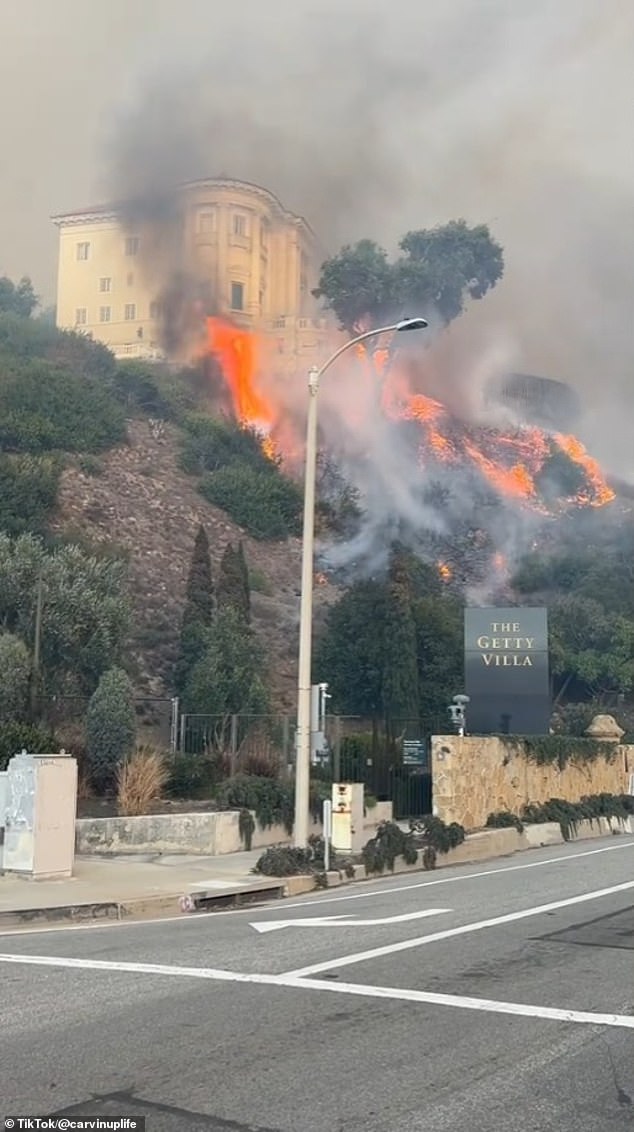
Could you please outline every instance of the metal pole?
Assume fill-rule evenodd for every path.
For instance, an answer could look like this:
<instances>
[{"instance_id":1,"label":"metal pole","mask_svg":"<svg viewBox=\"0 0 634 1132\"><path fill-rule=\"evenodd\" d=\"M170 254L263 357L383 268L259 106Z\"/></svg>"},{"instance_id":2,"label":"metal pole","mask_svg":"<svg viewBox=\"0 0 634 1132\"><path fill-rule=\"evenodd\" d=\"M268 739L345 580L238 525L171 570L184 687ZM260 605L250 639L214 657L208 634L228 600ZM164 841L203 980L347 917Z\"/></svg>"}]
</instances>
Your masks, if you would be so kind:
<instances>
[{"instance_id":1,"label":"metal pole","mask_svg":"<svg viewBox=\"0 0 634 1132\"><path fill-rule=\"evenodd\" d=\"M386 333L424 329L428 324L424 318L405 318L396 323L367 331L341 345L320 368L312 367L309 373L309 399L307 420L302 555L297 727L296 748L294 846L303 849L308 845L309 827L309 803L311 740L312 616L313 596L315 495L317 467L317 431L318 411L317 400L320 378L333 363L346 351L360 343Z\"/></svg>"},{"instance_id":2,"label":"metal pole","mask_svg":"<svg viewBox=\"0 0 634 1132\"><path fill-rule=\"evenodd\" d=\"M324 871L328 873L330 866L330 847L332 835L332 801L326 798L323 803L323 819L324 853Z\"/></svg>"},{"instance_id":3,"label":"metal pole","mask_svg":"<svg viewBox=\"0 0 634 1132\"><path fill-rule=\"evenodd\" d=\"M315 366L309 372L309 400L307 421L302 554L298 691L298 705L296 749L294 846L303 849L308 845L309 825L310 745L311 711L312 624L314 557L314 530L317 459L317 432L318 410L317 400L320 372Z\"/></svg>"}]
</instances>

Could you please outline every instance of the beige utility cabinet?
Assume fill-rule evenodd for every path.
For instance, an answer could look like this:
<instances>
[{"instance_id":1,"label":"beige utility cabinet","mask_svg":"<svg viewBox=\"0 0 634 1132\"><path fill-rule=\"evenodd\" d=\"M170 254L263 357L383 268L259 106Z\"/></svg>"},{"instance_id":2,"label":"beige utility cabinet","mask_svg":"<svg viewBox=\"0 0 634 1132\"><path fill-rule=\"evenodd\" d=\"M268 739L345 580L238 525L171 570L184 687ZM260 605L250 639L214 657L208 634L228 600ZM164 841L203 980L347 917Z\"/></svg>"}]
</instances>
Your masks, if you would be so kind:
<instances>
[{"instance_id":1,"label":"beige utility cabinet","mask_svg":"<svg viewBox=\"0 0 634 1132\"><path fill-rule=\"evenodd\" d=\"M77 761L66 754L32 755L24 752L10 759L7 770L4 822L4 848L3 871L41 879L68 877L73 873L75 842L75 825L77 794Z\"/></svg>"},{"instance_id":2,"label":"beige utility cabinet","mask_svg":"<svg viewBox=\"0 0 634 1132\"><path fill-rule=\"evenodd\" d=\"M334 783L332 787L332 831L331 842L334 849L341 852L356 853L360 852L365 842L364 835L364 785L359 783Z\"/></svg>"}]
</instances>

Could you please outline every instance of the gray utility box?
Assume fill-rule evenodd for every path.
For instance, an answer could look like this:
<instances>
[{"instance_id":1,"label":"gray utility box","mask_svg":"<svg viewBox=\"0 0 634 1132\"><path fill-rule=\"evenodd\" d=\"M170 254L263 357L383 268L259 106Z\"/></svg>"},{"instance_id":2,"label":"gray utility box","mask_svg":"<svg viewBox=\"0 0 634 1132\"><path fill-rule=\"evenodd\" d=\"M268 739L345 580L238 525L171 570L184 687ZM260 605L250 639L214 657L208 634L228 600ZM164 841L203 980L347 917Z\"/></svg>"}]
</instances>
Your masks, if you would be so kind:
<instances>
[{"instance_id":1,"label":"gray utility box","mask_svg":"<svg viewBox=\"0 0 634 1132\"><path fill-rule=\"evenodd\" d=\"M76 803L77 799L77 764L75 759L65 754L31 755L24 752L10 759L6 774L4 812L0 816L0 824L4 825L3 871L41 879L72 876L74 860Z\"/></svg>"}]
</instances>

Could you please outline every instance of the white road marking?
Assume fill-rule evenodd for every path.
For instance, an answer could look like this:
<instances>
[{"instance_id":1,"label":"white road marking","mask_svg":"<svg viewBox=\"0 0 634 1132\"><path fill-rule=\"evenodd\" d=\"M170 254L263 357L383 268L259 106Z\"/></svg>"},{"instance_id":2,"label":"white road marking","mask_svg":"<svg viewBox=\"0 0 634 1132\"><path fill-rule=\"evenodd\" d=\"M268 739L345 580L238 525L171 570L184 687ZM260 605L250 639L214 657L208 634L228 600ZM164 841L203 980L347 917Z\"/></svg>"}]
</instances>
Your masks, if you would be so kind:
<instances>
[{"instance_id":1,"label":"white road marking","mask_svg":"<svg viewBox=\"0 0 634 1132\"><path fill-rule=\"evenodd\" d=\"M633 840L592 850L570 853L537 861L445 877L411 884L368 888L364 885L365 891L334 897L321 896L308 900L303 897L290 898L284 903L288 910L361 899L370 899L433 886L471 881L507 873L556 865L591 856L634 848ZM168 923L209 924L210 914L200 913L194 916L178 915L145 920L129 920L93 921L83 923L31 928L18 927L0 932L0 937L67 932L90 931L161 926ZM213 913L213 916L232 917L252 916L257 913L255 908L242 908ZM367 885L377 885L389 878L383 876L368 880ZM464 869L473 867L473 863L451 867ZM11 911L11 909L0 909L0 914ZM260 911L266 913L270 909L263 907Z\"/></svg>"},{"instance_id":2,"label":"white road marking","mask_svg":"<svg viewBox=\"0 0 634 1132\"><path fill-rule=\"evenodd\" d=\"M286 977L294 979L306 977L389 955L424 945L502 925L595 900L634 888L634 881L629 881L618 885L588 893L509 913L488 919L469 923L420 937L378 947L365 951L312 965L285 973Z\"/></svg>"},{"instance_id":3,"label":"white road marking","mask_svg":"<svg viewBox=\"0 0 634 1132\"><path fill-rule=\"evenodd\" d=\"M122 962L56 957L0 954L0 962L14 964L73 969L200 979L212 981L262 985L304 991L314 991L406 1002L571 1023L630 1029L634 1029L634 1016L579 1011L437 993L395 988L330 982L292 977L288 975L247 974L216 969L173 966L159 964Z\"/></svg>"},{"instance_id":4,"label":"white road marking","mask_svg":"<svg viewBox=\"0 0 634 1132\"><path fill-rule=\"evenodd\" d=\"M299 988L307 986L314 990L323 989L325 985L332 992L365 997L388 999L492 1013L512 1015L563 1022L634 1029L634 1016L587 1012L492 1000L396 988L330 982L326 984L318 980L293 980L286 978L280 985Z\"/></svg>"},{"instance_id":5,"label":"white road marking","mask_svg":"<svg viewBox=\"0 0 634 1132\"><path fill-rule=\"evenodd\" d=\"M361 927L390 925L425 918L436 915L450 913L453 909L437 908L433 908L380 919L351 919L350 915L342 916L301 918L259 922L250 924L259 934L267 933L291 927Z\"/></svg>"}]
</instances>

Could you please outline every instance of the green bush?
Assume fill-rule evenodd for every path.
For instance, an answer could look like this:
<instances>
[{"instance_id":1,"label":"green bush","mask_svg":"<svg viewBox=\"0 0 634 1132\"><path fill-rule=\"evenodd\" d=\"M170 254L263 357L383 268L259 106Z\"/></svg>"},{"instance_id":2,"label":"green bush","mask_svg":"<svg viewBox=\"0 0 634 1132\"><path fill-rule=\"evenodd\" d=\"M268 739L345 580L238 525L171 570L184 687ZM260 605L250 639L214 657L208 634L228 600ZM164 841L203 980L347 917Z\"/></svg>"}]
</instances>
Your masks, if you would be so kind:
<instances>
[{"instance_id":1,"label":"green bush","mask_svg":"<svg viewBox=\"0 0 634 1132\"><path fill-rule=\"evenodd\" d=\"M489 814L485 823L487 828L514 828L521 834L524 829L524 825L520 818L516 815L506 811L493 812Z\"/></svg>"},{"instance_id":2,"label":"green bush","mask_svg":"<svg viewBox=\"0 0 634 1132\"><path fill-rule=\"evenodd\" d=\"M172 798L187 799L194 799L211 797L221 776L222 769L216 760L206 755L175 754L168 760L168 771L169 775L165 790L166 794Z\"/></svg>"},{"instance_id":3,"label":"green bush","mask_svg":"<svg viewBox=\"0 0 634 1132\"><path fill-rule=\"evenodd\" d=\"M199 475L215 472L231 466L248 467L255 471L269 471L277 469L277 464L264 454L261 436L253 429L236 423L228 419L219 420L200 413L188 415L183 422L184 432L181 451L181 465L188 474Z\"/></svg>"},{"instance_id":4,"label":"green bush","mask_svg":"<svg viewBox=\"0 0 634 1132\"><path fill-rule=\"evenodd\" d=\"M55 737L51 731L28 724L17 722L0 723L0 771L6 770L8 763L13 756L21 753L24 749L27 753L42 754L55 753L57 749Z\"/></svg>"},{"instance_id":5,"label":"green bush","mask_svg":"<svg viewBox=\"0 0 634 1132\"><path fill-rule=\"evenodd\" d=\"M542 804L530 804L524 807L521 814L522 821L527 824L535 824L551 822L559 823L564 840L568 840L575 834L577 824L584 820L592 821L602 817L622 820L634 813L634 797L627 795L614 795L603 793L598 795L586 796L576 803L556 798L551 799Z\"/></svg>"},{"instance_id":6,"label":"green bush","mask_svg":"<svg viewBox=\"0 0 634 1132\"><path fill-rule=\"evenodd\" d=\"M5 721L19 719L25 714L31 673L31 657L23 640L12 634L0 632L0 720Z\"/></svg>"},{"instance_id":7,"label":"green bush","mask_svg":"<svg viewBox=\"0 0 634 1132\"><path fill-rule=\"evenodd\" d=\"M11 535L18 535L26 531L42 532L49 516L56 505L62 466L57 457L4 454L0 452L0 529Z\"/></svg>"},{"instance_id":8,"label":"green bush","mask_svg":"<svg viewBox=\"0 0 634 1132\"><path fill-rule=\"evenodd\" d=\"M429 815L410 822L410 829L423 844L430 846L436 851L444 854L464 842L466 835L464 828L458 823L453 822L448 825L438 817Z\"/></svg>"},{"instance_id":9,"label":"green bush","mask_svg":"<svg viewBox=\"0 0 634 1132\"><path fill-rule=\"evenodd\" d=\"M190 371L186 370L175 372L170 368L159 363L145 363L138 361L130 361L119 364L113 377L112 385L115 395L126 407L129 413L165 420L179 422L196 407L197 399Z\"/></svg>"},{"instance_id":10,"label":"green bush","mask_svg":"<svg viewBox=\"0 0 634 1132\"><path fill-rule=\"evenodd\" d=\"M248 466L231 465L205 476L199 486L200 493L211 503L225 510L239 526L243 528L255 538L265 540L282 540L291 535L299 535L301 527L302 497L298 486L272 466L269 470L258 471Z\"/></svg>"},{"instance_id":11,"label":"green bush","mask_svg":"<svg viewBox=\"0 0 634 1132\"><path fill-rule=\"evenodd\" d=\"M291 786L283 782L266 777L259 777L248 775L238 775L221 783L216 795L216 802L220 810L249 810L255 812L256 818L261 828L269 828L275 825L282 825L289 835L292 831L294 820L294 794Z\"/></svg>"},{"instance_id":12,"label":"green bush","mask_svg":"<svg viewBox=\"0 0 634 1132\"><path fill-rule=\"evenodd\" d=\"M14 359L4 363L0 369L0 446L8 451L37 453L54 450L96 452L121 443L125 436L125 419L123 410L105 386L100 386L69 370L59 368L49 362L37 360L18 362Z\"/></svg>"},{"instance_id":13,"label":"green bush","mask_svg":"<svg viewBox=\"0 0 634 1132\"><path fill-rule=\"evenodd\" d=\"M91 779L96 789L103 792L113 787L118 766L134 751L136 736L136 721L132 686L126 672L117 668L112 668L103 674L89 704L86 719L86 747Z\"/></svg>"},{"instance_id":14,"label":"green bush","mask_svg":"<svg viewBox=\"0 0 634 1132\"><path fill-rule=\"evenodd\" d=\"M274 877L283 877L295 875L309 875L313 874L319 877L325 870L325 843L322 837L311 837L306 849L282 846L277 846L266 849L255 865L253 872L262 875ZM330 859L331 868L336 866L336 856L331 850Z\"/></svg>"},{"instance_id":15,"label":"green bush","mask_svg":"<svg viewBox=\"0 0 634 1132\"><path fill-rule=\"evenodd\" d=\"M363 860L367 873L380 874L387 869L394 870L396 859L400 856L408 865L416 864L418 857L416 843L412 832L406 833L394 822L384 822L379 825L375 837L369 840L364 847L362 852Z\"/></svg>"},{"instance_id":16,"label":"green bush","mask_svg":"<svg viewBox=\"0 0 634 1132\"><path fill-rule=\"evenodd\" d=\"M84 335L68 331L60 331L51 324L39 319L28 319L9 314L0 314L0 370L5 361L18 359L24 361L41 359L63 367L82 377L101 383L112 378L116 369L115 357L106 346Z\"/></svg>"}]
</instances>

